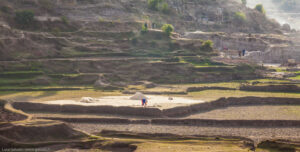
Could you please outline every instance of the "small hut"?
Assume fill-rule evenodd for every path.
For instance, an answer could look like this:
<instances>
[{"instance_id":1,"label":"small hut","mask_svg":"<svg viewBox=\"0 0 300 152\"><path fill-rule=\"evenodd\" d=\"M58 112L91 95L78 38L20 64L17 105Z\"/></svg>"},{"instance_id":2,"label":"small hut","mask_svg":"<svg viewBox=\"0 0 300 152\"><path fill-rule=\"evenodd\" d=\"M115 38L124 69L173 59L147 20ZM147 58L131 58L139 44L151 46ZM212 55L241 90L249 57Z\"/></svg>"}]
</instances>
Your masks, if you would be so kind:
<instances>
[{"instance_id":1,"label":"small hut","mask_svg":"<svg viewBox=\"0 0 300 152\"><path fill-rule=\"evenodd\" d=\"M136 92L135 95L134 94L131 98L130 96L130 100L137 100L148 99L148 97L146 97L143 93L139 92Z\"/></svg>"}]
</instances>

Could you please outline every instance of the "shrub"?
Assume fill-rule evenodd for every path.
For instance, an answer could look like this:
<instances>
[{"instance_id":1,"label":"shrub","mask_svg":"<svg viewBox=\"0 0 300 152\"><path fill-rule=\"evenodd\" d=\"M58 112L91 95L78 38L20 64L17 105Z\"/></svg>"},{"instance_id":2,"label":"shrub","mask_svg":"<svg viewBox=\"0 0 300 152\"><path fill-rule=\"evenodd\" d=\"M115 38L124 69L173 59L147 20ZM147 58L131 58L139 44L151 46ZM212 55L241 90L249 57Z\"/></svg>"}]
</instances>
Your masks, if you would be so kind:
<instances>
[{"instance_id":1,"label":"shrub","mask_svg":"<svg viewBox=\"0 0 300 152\"><path fill-rule=\"evenodd\" d=\"M203 49L211 51L213 50L213 45L214 45L212 41L210 40L206 40L208 41L204 41L202 44L202 49Z\"/></svg>"},{"instance_id":2,"label":"shrub","mask_svg":"<svg viewBox=\"0 0 300 152\"><path fill-rule=\"evenodd\" d=\"M246 15L242 12L236 12L234 16L234 20L239 23L244 23L246 20Z\"/></svg>"},{"instance_id":3,"label":"shrub","mask_svg":"<svg viewBox=\"0 0 300 152\"><path fill-rule=\"evenodd\" d=\"M164 24L166 25L163 25L161 29L162 29L163 33L164 31L169 37L171 34L174 30L174 29L173 25L169 24Z\"/></svg>"},{"instance_id":4,"label":"shrub","mask_svg":"<svg viewBox=\"0 0 300 152\"><path fill-rule=\"evenodd\" d=\"M20 11L16 12L15 20L17 24L21 26L22 27L24 27L32 25L32 24L34 21L34 12L30 10L22 10L24 11Z\"/></svg>"},{"instance_id":5,"label":"shrub","mask_svg":"<svg viewBox=\"0 0 300 152\"><path fill-rule=\"evenodd\" d=\"M267 13L266 12L262 4L257 4L255 7L256 10L263 14Z\"/></svg>"},{"instance_id":6,"label":"shrub","mask_svg":"<svg viewBox=\"0 0 300 152\"><path fill-rule=\"evenodd\" d=\"M61 20L64 24L68 24L68 20L66 16L63 16L62 15Z\"/></svg>"},{"instance_id":7,"label":"shrub","mask_svg":"<svg viewBox=\"0 0 300 152\"><path fill-rule=\"evenodd\" d=\"M142 28L141 33L143 34L148 32L148 28L147 23L146 23L142 25Z\"/></svg>"},{"instance_id":8,"label":"shrub","mask_svg":"<svg viewBox=\"0 0 300 152\"><path fill-rule=\"evenodd\" d=\"M159 11L160 9L163 13L167 14L165 13L169 13L169 8L168 4L164 2L159 8Z\"/></svg>"}]
</instances>

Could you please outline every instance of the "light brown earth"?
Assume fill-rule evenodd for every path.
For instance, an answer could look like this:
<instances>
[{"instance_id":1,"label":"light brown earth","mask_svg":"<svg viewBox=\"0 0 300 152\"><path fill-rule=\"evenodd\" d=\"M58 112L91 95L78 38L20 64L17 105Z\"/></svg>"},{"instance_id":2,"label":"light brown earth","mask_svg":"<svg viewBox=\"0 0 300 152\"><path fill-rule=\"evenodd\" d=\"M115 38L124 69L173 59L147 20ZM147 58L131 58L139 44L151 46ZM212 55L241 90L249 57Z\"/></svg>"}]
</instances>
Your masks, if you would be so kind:
<instances>
[{"instance_id":1,"label":"light brown earth","mask_svg":"<svg viewBox=\"0 0 300 152\"><path fill-rule=\"evenodd\" d=\"M220 109L214 110L209 112L196 114L189 116L186 118L199 119L221 119L242 120L300 120L300 106L240 106L238 107L231 107Z\"/></svg>"},{"instance_id":2,"label":"light brown earth","mask_svg":"<svg viewBox=\"0 0 300 152\"><path fill-rule=\"evenodd\" d=\"M131 100L130 97L132 96L108 96L104 97L98 98L93 98L96 100L90 103L85 103L81 102L78 100L62 100L46 101L42 103L51 104L66 105L68 104L86 106L97 106L101 105L118 106L126 106L137 107L141 107L141 101L139 100ZM162 109L171 108L179 106L184 106L192 104L201 103L205 102L201 100L195 100L186 98L178 97L171 97L174 99L172 100L167 99L170 97L166 96L145 95L149 98L148 101L147 107L154 107Z\"/></svg>"}]
</instances>

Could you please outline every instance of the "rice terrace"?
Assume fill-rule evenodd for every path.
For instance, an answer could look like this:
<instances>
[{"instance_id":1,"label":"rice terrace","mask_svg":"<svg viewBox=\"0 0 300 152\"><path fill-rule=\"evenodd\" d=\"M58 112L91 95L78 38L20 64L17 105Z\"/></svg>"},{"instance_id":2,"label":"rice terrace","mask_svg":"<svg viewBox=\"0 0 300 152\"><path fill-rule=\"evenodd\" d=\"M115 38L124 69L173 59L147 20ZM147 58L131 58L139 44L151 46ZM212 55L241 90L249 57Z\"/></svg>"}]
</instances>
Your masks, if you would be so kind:
<instances>
[{"instance_id":1,"label":"rice terrace","mask_svg":"<svg viewBox=\"0 0 300 152\"><path fill-rule=\"evenodd\" d=\"M52 152L83 152L87 151L120 152L276 152L300 152L300 32L299 26L300 1L293 0L119 0L0 0L0 150L8 152L17 151Z\"/></svg>"}]
</instances>

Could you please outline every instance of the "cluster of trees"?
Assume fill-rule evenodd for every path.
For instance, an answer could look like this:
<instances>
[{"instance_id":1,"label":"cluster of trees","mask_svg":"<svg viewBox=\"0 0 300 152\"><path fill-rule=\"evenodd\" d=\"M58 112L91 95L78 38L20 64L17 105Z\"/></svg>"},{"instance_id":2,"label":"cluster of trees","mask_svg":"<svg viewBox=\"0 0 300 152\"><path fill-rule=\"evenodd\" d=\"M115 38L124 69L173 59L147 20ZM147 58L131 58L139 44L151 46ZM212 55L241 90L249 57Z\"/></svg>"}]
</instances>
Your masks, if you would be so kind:
<instances>
[{"instance_id":1,"label":"cluster of trees","mask_svg":"<svg viewBox=\"0 0 300 152\"><path fill-rule=\"evenodd\" d=\"M164 13L168 13L169 12L169 8L168 3L167 3L163 0L148 0L148 7L153 10L158 11L160 11Z\"/></svg>"},{"instance_id":2,"label":"cluster of trees","mask_svg":"<svg viewBox=\"0 0 300 152\"><path fill-rule=\"evenodd\" d=\"M169 37L171 34L174 30L174 29L173 25L169 24L164 24L161 29L162 29L163 33L164 31Z\"/></svg>"},{"instance_id":3,"label":"cluster of trees","mask_svg":"<svg viewBox=\"0 0 300 152\"><path fill-rule=\"evenodd\" d=\"M202 46L202 49L210 51L213 51L213 45L214 45L212 41L211 40L207 40L203 42L201 48Z\"/></svg>"},{"instance_id":4,"label":"cluster of trees","mask_svg":"<svg viewBox=\"0 0 300 152\"><path fill-rule=\"evenodd\" d=\"M266 12L262 4L257 4L255 7L256 10L264 14L266 13ZM288 1L297 1L295 0L272 0L277 2ZM246 6L247 4L247 0L241 0L242 4ZM294 4L296 3L291 3ZM242 14L237 14L240 15Z\"/></svg>"},{"instance_id":5,"label":"cluster of trees","mask_svg":"<svg viewBox=\"0 0 300 152\"><path fill-rule=\"evenodd\" d=\"M266 12L263 5L261 4L257 4L255 7L256 10L263 14L266 14Z\"/></svg>"}]
</instances>

